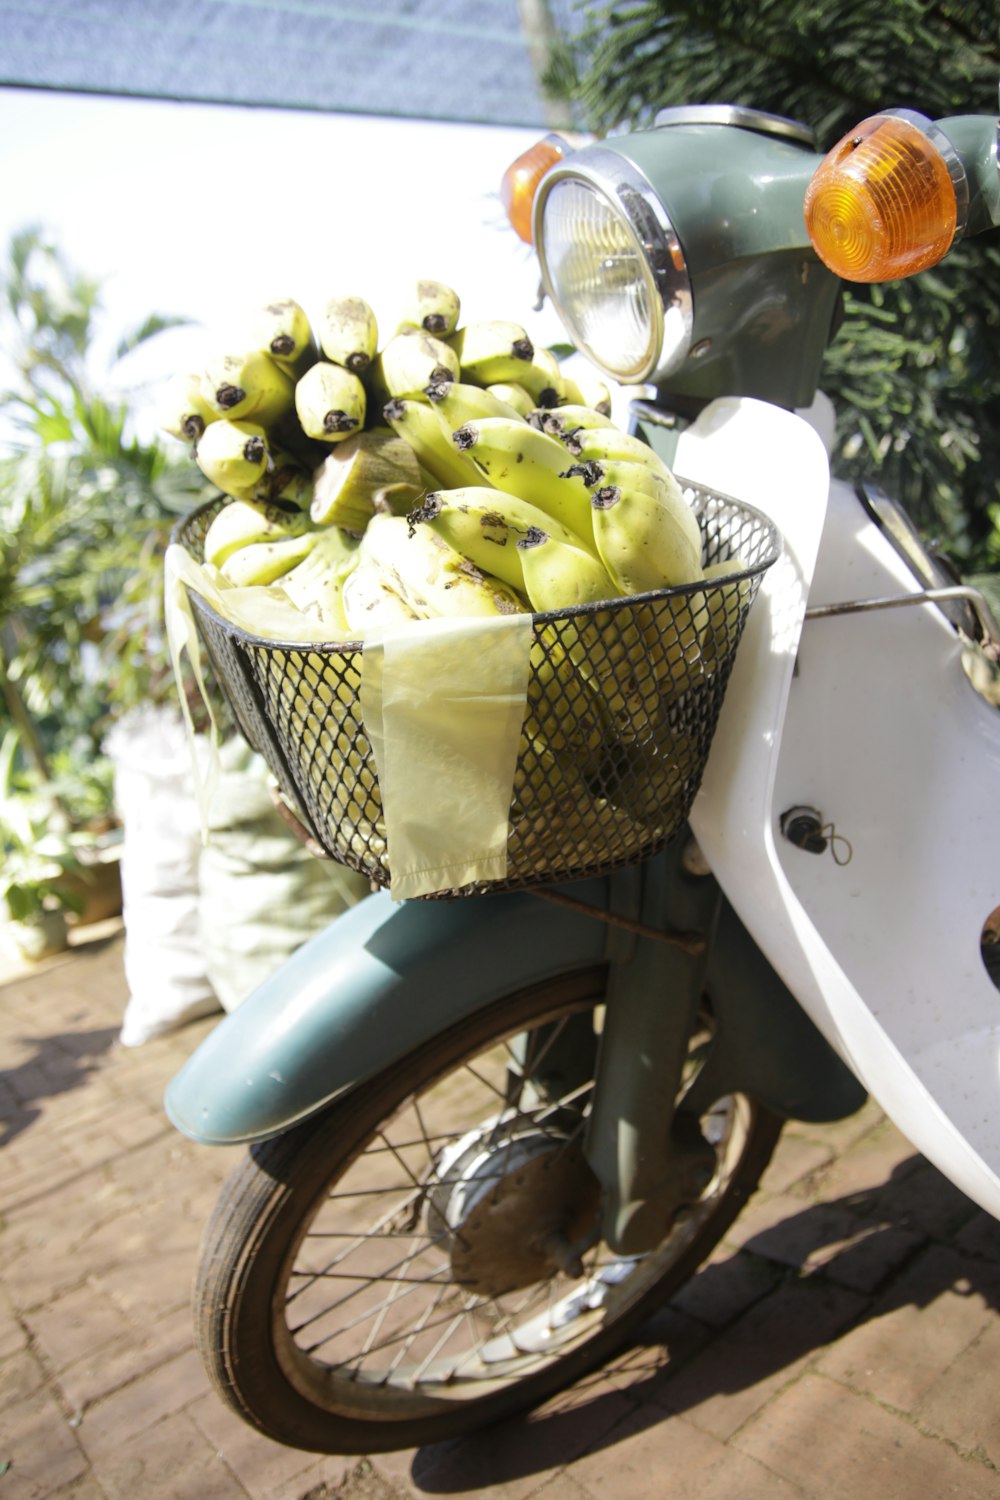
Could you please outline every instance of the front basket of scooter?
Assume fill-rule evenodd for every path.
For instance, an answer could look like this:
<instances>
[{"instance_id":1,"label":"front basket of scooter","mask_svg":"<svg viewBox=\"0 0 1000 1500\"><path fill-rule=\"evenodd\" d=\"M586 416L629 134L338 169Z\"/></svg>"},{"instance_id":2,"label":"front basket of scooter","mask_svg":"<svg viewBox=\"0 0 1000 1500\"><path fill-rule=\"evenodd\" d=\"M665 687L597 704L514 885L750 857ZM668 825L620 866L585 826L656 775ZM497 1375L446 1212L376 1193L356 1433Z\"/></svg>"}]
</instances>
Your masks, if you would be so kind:
<instances>
[{"instance_id":1,"label":"front basket of scooter","mask_svg":"<svg viewBox=\"0 0 1000 1500\"><path fill-rule=\"evenodd\" d=\"M505 879L479 882L439 895L462 896L586 878L646 858L663 846L683 826L700 784L738 644L763 575L780 554L780 535L765 515L742 503L680 480L701 527L706 581L532 617L534 643L528 700L511 797ZM361 716L359 693L363 646L359 642L304 645L259 638L228 622L192 591L191 602L207 656L244 737L264 756L286 799L297 809L308 832L327 854L386 888L391 884L391 850L387 848L377 770ZM200 563L206 529L222 502L211 502L180 522L174 537Z\"/></svg>"}]
</instances>

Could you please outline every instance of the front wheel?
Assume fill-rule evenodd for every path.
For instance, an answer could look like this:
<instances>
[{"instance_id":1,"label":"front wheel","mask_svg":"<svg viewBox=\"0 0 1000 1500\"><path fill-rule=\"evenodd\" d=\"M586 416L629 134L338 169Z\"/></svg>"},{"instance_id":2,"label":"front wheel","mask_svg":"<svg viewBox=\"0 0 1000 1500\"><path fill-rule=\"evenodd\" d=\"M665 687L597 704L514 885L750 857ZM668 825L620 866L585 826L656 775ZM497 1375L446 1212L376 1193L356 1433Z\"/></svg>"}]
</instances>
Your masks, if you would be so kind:
<instances>
[{"instance_id":1,"label":"front wheel","mask_svg":"<svg viewBox=\"0 0 1000 1500\"><path fill-rule=\"evenodd\" d=\"M716 1173L700 1200L681 1214L658 1247L640 1256L617 1256L598 1238L599 1192L581 1151L602 1017L603 971L572 974L514 994L467 1018L304 1123L254 1149L226 1185L208 1232L195 1296L199 1345L216 1388L244 1419L278 1442L300 1449L343 1454L373 1453L441 1441L537 1403L609 1357L644 1317L692 1275L741 1209L774 1149L782 1122L741 1094L720 1099L700 1122L717 1155ZM688 1079L711 1042L708 1014L690 1044ZM561 1053L573 1061L562 1073L547 1064Z\"/></svg>"}]
</instances>

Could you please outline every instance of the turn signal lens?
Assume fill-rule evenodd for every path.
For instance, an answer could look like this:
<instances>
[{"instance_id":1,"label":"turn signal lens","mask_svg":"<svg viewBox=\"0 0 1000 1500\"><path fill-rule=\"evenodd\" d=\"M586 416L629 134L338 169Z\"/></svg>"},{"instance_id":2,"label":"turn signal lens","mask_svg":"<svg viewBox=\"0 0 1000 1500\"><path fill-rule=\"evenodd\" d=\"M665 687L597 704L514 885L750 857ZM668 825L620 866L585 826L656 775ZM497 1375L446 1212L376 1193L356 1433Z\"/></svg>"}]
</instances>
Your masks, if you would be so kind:
<instances>
[{"instance_id":1,"label":"turn signal lens","mask_svg":"<svg viewBox=\"0 0 1000 1500\"><path fill-rule=\"evenodd\" d=\"M511 163L505 172L501 182L500 195L509 221L520 238L528 244L533 244L532 218L534 198L539 183L548 169L566 155L568 147L558 136L550 135L539 141Z\"/></svg>"},{"instance_id":2,"label":"turn signal lens","mask_svg":"<svg viewBox=\"0 0 1000 1500\"><path fill-rule=\"evenodd\" d=\"M921 125L896 114L882 114L869 118L844 137L827 155L808 185L804 204L807 233L820 259L840 278L854 282L880 282L909 276L936 264L952 245L958 222L956 184L942 150Z\"/></svg>"}]
</instances>

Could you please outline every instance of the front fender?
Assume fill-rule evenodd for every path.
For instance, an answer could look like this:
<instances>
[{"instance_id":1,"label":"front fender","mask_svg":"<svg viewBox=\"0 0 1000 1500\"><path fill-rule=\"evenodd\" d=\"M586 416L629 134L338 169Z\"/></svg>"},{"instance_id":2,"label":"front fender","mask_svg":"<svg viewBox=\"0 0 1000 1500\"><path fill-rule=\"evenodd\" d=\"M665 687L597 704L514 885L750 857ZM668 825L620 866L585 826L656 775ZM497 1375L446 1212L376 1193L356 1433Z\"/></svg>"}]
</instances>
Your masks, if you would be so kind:
<instances>
[{"instance_id":1,"label":"front fender","mask_svg":"<svg viewBox=\"0 0 1000 1500\"><path fill-rule=\"evenodd\" d=\"M602 922L526 893L506 893L461 900L394 903L385 892L366 898L305 944L238 1008L218 1024L167 1087L165 1106L170 1121L185 1135L204 1144L231 1144L262 1139L280 1132L462 1018L507 993L571 969L590 966L604 959L609 930ZM573 896L598 908L607 902L607 881L597 880L572 886Z\"/></svg>"}]
</instances>

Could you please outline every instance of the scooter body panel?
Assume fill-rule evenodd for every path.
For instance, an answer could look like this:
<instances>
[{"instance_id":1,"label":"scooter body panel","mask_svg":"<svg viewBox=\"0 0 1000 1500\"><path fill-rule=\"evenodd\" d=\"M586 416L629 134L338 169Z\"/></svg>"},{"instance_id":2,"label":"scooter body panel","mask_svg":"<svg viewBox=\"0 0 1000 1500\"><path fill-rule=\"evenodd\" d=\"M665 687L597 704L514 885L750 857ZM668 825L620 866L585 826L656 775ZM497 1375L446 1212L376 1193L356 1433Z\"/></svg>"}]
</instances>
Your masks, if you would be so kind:
<instances>
[{"instance_id":1,"label":"scooter body panel","mask_svg":"<svg viewBox=\"0 0 1000 1500\"><path fill-rule=\"evenodd\" d=\"M1000 1218L1000 1139L995 1128L1000 1096L1000 999L981 961L979 943L984 920L1000 902L996 849L1000 843L1000 716L975 694L961 668L959 638L932 604L803 621L806 605L917 592L918 582L845 485L833 484L828 500L797 419L751 401L715 402L679 440L675 462L680 473L727 490L771 514L784 535L789 566L772 568L750 615L691 823L724 891L759 946L811 1018L909 1140L982 1208ZM850 842L851 858L844 865L794 846L779 833L781 813L803 803L815 807Z\"/></svg>"},{"instance_id":2,"label":"scooter body panel","mask_svg":"<svg viewBox=\"0 0 1000 1500\"><path fill-rule=\"evenodd\" d=\"M609 931L602 922L527 894L500 894L470 900L393 903L385 892L364 899L311 940L213 1030L168 1086L164 1107L179 1131L204 1145L248 1142L278 1133L490 1001L548 977L604 961ZM601 906L607 899L606 882L593 880L570 887L574 898Z\"/></svg>"}]
</instances>

